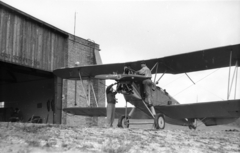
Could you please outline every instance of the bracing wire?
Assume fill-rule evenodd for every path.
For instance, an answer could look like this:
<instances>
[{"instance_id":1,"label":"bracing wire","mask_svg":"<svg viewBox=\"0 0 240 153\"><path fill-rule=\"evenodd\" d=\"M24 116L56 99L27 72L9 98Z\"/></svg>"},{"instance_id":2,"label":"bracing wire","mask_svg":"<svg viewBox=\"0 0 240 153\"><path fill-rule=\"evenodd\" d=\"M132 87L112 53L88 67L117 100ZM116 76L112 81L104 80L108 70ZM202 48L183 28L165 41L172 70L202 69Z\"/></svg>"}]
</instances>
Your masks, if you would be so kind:
<instances>
[{"instance_id":1,"label":"bracing wire","mask_svg":"<svg viewBox=\"0 0 240 153\"><path fill-rule=\"evenodd\" d=\"M225 100L212 92L199 85L197 86L200 87L204 90L214 95L220 99L223 100Z\"/></svg>"},{"instance_id":2,"label":"bracing wire","mask_svg":"<svg viewBox=\"0 0 240 153\"><path fill-rule=\"evenodd\" d=\"M196 84L204 79L211 75L217 71L220 69L218 69L210 73L201 79L194 83L196 83ZM191 85L181 91L174 95L175 96L176 96L186 90L194 85L195 85L195 84L191 84Z\"/></svg>"},{"instance_id":3,"label":"bracing wire","mask_svg":"<svg viewBox=\"0 0 240 153\"><path fill-rule=\"evenodd\" d=\"M179 79L185 75L181 75L181 76L172 81L165 85L164 84L164 88L165 88L171 84Z\"/></svg>"}]
</instances>

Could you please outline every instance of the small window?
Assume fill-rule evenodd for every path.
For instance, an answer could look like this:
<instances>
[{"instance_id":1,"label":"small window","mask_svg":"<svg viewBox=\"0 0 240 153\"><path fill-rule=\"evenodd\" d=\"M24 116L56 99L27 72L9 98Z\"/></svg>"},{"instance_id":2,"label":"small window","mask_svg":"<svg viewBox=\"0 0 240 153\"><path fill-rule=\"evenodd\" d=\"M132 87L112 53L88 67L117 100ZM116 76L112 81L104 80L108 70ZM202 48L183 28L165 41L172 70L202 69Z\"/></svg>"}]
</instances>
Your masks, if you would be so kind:
<instances>
[{"instance_id":1,"label":"small window","mask_svg":"<svg viewBox=\"0 0 240 153\"><path fill-rule=\"evenodd\" d=\"M5 102L0 102L0 108L4 108Z\"/></svg>"}]
</instances>

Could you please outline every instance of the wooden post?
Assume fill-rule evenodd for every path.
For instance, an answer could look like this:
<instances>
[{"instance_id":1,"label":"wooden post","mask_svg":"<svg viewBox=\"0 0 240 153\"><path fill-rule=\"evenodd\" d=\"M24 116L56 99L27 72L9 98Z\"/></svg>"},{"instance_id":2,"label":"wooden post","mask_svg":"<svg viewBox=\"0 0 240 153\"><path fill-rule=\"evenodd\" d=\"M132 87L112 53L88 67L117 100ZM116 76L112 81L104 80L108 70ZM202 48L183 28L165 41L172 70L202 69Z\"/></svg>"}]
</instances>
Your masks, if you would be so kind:
<instances>
[{"instance_id":1,"label":"wooden post","mask_svg":"<svg viewBox=\"0 0 240 153\"><path fill-rule=\"evenodd\" d=\"M77 103L77 80L75 80L75 100L74 98L75 102L74 104L76 107Z\"/></svg>"},{"instance_id":2,"label":"wooden post","mask_svg":"<svg viewBox=\"0 0 240 153\"><path fill-rule=\"evenodd\" d=\"M89 78L88 83L88 99L89 105L91 108L91 87L90 89L91 80Z\"/></svg>"},{"instance_id":3,"label":"wooden post","mask_svg":"<svg viewBox=\"0 0 240 153\"><path fill-rule=\"evenodd\" d=\"M62 79L59 77L55 76L54 79L54 92L55 96L54 99L55 115L52 117L54 117L53 119L53 123L56 124L61 124L62 114L62 91L63 79Z\"/></svg>"}]
</instances>

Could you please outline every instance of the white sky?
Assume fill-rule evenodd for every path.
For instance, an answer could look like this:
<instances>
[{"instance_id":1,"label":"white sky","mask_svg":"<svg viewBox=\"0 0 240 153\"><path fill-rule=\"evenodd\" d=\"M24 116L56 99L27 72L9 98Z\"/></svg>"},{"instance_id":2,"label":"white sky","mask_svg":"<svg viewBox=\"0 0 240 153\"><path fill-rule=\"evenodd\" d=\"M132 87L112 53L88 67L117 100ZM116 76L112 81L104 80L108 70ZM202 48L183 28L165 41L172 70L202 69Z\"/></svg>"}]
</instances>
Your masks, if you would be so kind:
<instances>
[{"instance_id":1,"label":"white sky","mask_svg":"<svg viewBox=\"0 0 240 153\"><path fill-rule=\"evenodd\" d=\"M176 1L93 1L73 0L2 0L2 1L35 17L70 33L74 34L74 15L77 11L76 26L76 35L85 39L90 39L99 44L101 49L100 53L102 58L103 63L111 63L132 61L146 59L155 58L188 52L240 43L240 0L210 1L197 0L185 1L178 0ZM207 78L206 76L216 70L200 72L188 73L197 84L193 86L190 80L184 75L166 75L160 82L160 86L166 89L171 95L182 103L198 102L221 100L226 100L227 95L228 69L224 68L218 70ZM240 80L238 80L237 97L239 99ZM205 77L201 82L197 81ZM231 100L234 96L234 93L232 93Z\"/></svg>"}]
</instances>

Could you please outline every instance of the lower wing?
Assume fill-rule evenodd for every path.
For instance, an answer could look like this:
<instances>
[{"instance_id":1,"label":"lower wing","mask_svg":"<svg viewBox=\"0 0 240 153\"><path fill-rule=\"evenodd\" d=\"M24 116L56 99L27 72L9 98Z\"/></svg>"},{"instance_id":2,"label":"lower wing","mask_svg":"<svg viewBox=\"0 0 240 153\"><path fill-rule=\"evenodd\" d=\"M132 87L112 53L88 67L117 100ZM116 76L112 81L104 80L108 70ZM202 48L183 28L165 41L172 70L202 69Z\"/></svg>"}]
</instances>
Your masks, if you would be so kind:
<instances>
[{"instance_id":1,"label":"lower wing","mask_svg":"<svg viewBox=\"0 0 240 153\"><path fill-rule=\"evenodd\" d=\"M201 103L186 104L174 105L159 106L155 106L156 113L161 113L171 118L176 119L199 119L207 126L225 124L227 124L234 121L240 117L240 99L236 100L222 101L211 102Z\"/></svg>"},{"instance_id":2,"label":"lower wing","mask_svg":"<svg viewBox=\"0 0 240 153\"><path fill-rule=\"evenodd\" d=\"M87 116L94 117L106 117L107 112L106 114L107 108L105 107L70 107L68 108L64 108L63 110L64 112L69 113L75 115ZM150 118L147 114L140 110L136 108L135 109L133 115L132 114L132 119L148 119ZM125 113L125 108L117 108L119 107L115 108L115 118L118 118L124 115ZM127 109L128 114L130 112L132 108L127 108Z\"/></svg>"}]
</instances>

